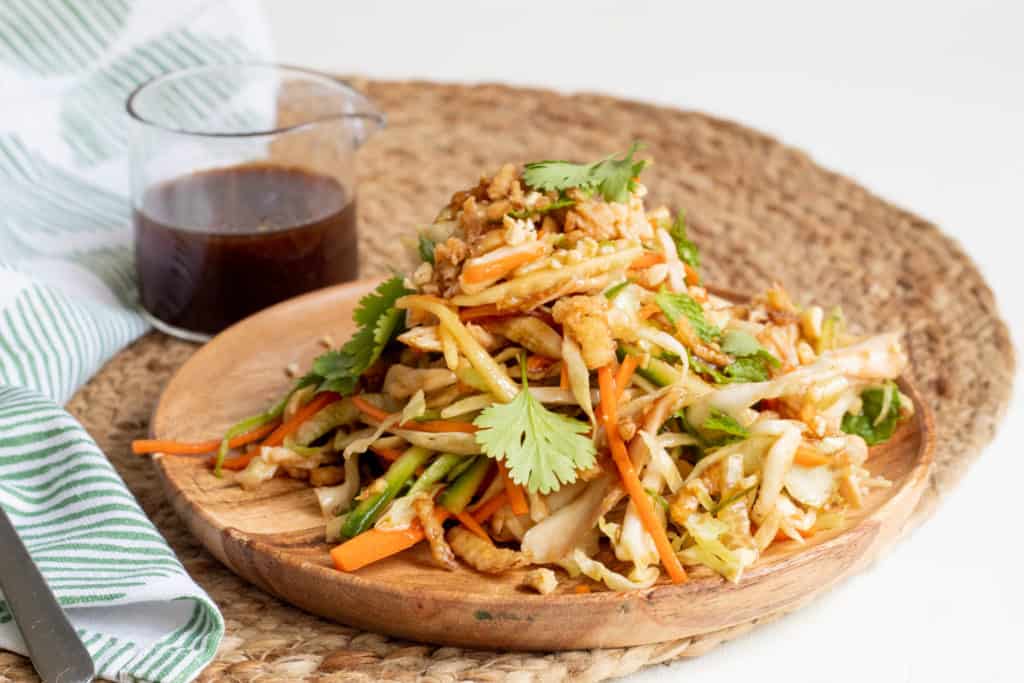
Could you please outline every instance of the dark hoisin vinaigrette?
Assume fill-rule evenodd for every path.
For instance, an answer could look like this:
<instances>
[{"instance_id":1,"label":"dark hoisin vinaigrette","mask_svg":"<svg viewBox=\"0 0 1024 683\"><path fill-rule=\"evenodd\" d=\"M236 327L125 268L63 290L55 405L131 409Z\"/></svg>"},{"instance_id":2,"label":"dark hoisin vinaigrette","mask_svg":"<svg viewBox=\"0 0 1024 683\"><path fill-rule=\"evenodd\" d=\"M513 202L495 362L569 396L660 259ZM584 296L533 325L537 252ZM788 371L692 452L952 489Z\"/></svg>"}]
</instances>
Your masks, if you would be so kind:
<instances>
[{"instance_id":1,"label":"dark hoisin vinaigrette","mask_svg":"<svg viewBox=\"0 0 1024 683\"><path fill-rule=\"evenodd\" d=\"M248 164L200 172L168 181L148 189L134 212L135 244L141 302L145 309L160 321L189 331L213 334L263 308L308 291L358 277L356 214L355 198L334 178L301 169L267 164Z\"/></svg>"}]
</instances>

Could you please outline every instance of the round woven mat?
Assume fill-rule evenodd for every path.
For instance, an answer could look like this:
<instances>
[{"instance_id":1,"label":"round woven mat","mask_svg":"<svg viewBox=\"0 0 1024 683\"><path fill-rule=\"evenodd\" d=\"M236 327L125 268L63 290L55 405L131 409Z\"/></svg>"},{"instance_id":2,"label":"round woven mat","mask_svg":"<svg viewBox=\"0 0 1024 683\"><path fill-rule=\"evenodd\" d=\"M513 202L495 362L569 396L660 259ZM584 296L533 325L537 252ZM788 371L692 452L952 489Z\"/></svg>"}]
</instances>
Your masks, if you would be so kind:
<instances>
[{"instance_id":1,"label":"round woven mat","mask_svg":"<svg viewBox=\"0 0 1024 683\"><path fill-rule=\"evenodd\" d=\"M361 152L359 205L363 275L381 275L406 264L398 238L418 222L429 220L454 190L474 184L479 174L506 161L551 158L587 160L625 149L634 138L644 141L657 164L644 174L654 202L686 209L692 233L703 252L708 281L736 291L755 291L777 280L800 300L842 305L849 318L873 329L902 329L913 360L913 376L935 411L938 441L933 479L915 518L923 521L992 437L1010 395L1014 361L1011 343L988 286L964 252L932 224L890 205L849 180L816 166L806 155L745 127L704 115L593 95L567 95L493 85L462 86L417 82L357 82L389 115L389 127ZM151 333L117 356L76 395L68 407L91 432L188 569L222 609L228 629L218 657L200 680L439 681L521 681L598 680L625 675L648 665L699 654L755 626L751 623L706 636L653 646L546 654L498 653L413 644L327 622L289 606L241 581L212 558L188 535L159 490L148 461L130 454L128 442L143 435L163 384L196 347ZM0 674L19 680L33 675L26 659L0 653Z\"/></svg>"}]
</instances>

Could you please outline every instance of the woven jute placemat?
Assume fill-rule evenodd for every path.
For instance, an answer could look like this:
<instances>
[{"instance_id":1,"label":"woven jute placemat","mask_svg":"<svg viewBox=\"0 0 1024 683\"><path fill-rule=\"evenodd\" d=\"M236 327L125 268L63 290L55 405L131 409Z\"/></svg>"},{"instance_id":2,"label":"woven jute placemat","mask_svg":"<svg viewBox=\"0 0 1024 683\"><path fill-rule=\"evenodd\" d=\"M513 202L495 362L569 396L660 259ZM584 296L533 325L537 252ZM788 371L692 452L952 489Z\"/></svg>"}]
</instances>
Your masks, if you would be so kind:
<instances>
[{"instance_id":1,"label":"woven jute placemat","mask_svg":"<svg viewBox=\"0 0 1024 683\"><path fill-rule=\"evenodd\" d=\"M938 443L933 477L914 521L924 520L992 437L1011 393L1014 361L1010 339L987 284L962 250L933 225L882 200L851 181L819 167L803 153L746 127L704 115L595 95L567 95L494 85L463 86L418 82L357 82L389 115L389 128L359 153L361 256L364 276L382 275L406 264L398 236L430 218L454 190L473 184L480 174L505 162L552 158L588 160L626 149L632 140L642 140L657 163L643 175L654 201L686 210L692 233L703 252L707 281L738 291L754 291L779 280L802 301L842 305L849 318L869 330L902 329L912 356L913 376L935 411ZM710 635L657 645L622 649L529 654L476 651L409 643L327 622L291 607L236 578L190 538L157 486L149 461L130 454L129 442L144 435L162 386L196 347L151 333L118 355L72 399L69 407L94 436L195 579L221 607L228 629L217 660L203 673L200 680L435 681L595 681L624 675L653 664L699 654L756 626L750 623ZM26 659L1 653L0 678L29 679L35 677Z\"/></svg>"}]
</instances>

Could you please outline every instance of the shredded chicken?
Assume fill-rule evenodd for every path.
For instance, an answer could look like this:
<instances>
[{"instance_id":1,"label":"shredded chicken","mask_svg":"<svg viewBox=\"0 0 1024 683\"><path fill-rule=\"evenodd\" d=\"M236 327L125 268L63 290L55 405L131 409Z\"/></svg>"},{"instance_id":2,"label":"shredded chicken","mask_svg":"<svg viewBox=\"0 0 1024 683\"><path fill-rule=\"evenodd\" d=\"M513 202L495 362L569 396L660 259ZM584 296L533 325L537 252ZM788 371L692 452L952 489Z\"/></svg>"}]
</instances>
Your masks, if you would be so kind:
<instances>
[{"instance_id":1,"label":"shredded chicken","mask_svg":"<svg viewBox=\"0 0 1024 683\"><path fill-rule=\"evenodd\" d=\"M549 594L556 590L558 583L555 573L551 569L545 568L532 569L524 575L522 585L533 590L543 595Z\"/></svg>"},{"instance_id":2,"label":"shredded chicken","mask_svg":"<svg viewBox=\"0 0 1024 683\"><path fill-rule=\"evenodd\" d=\"M574 296L563 298L556 302L552 310L552 314L556 322L561 323L580 346L584 360L588 368L593 370L611 363L615 360L615 344L607 317L608 305L607 299L602 296Z\"/></svg>"},{"instance_id":3,"label":"shredded chicken","mask_svg":"<svg viewBox=\"0 0 1024 683\"><path fill-rule=\"evenodd\" d=\"M455 556L463 560L471 567L483 573L500 574L510 569L523 567L529 564L521 552L498 547L461 526L456 526L449 531L447 537L448 542Z\"/></svg>"},{"instance_id":4,"label":"shredded chicken","mask_svg":"<svg viewBox=\"0 0 1024 683\"><path fill-rule=\"evenodd\" d=\"M463 262L469 256L469 249L465 242L455 237L450 237L445 241L435 245L434 256L434 278L443 296L450 296L456 292L458 287L458 276ZM467 202L473 202L470 198Z\"/></svg>"},{"instance_id":5,"label":"shredded chicken","mask_svg":"<svg viewBox=\"0 0 1024 683\"><path fill-rule=\"evenodd\" d=\"M425 537L429 544L432 555L441 567L450 570L456 570L458 566L452 549L445 540L444 528L437 518L434 513L434 501L428 497L423 497L416 500L413 504L416 515L424 530Z\"/></svg>"}]
</instances>

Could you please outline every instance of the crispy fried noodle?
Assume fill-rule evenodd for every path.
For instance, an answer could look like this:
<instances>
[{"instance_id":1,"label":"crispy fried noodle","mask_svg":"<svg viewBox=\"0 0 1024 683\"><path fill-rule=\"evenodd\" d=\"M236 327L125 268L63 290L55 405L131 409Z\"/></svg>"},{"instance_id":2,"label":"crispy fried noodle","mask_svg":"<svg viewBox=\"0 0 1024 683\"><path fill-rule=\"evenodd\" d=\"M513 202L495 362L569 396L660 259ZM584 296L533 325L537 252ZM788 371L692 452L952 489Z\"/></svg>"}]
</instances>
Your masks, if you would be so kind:
<instances>
[{"instance_id":1,"label":"crispy fried noodle","mask_svg":"<svg viewBox=\"0 0 1024 683\"><path fill-rule=\"evenodd\" d=\"M354 317L360 331L342 348L326 352L274 409L239 424L228 438L277 425L266 440L231 458L226 438L217 465L240 470L238 481L250 490L273 476L292 476L316 485L337 569L351 572L422 542L439 566L491 573L516 572L543 593L570 576L618 591L649 587L659 580L686 581L687 571L714 572L734 583L774 543L796 543L839 526L846 511L863 506L872 490L889 484L870 470L871 447L888 440L915 408L895 383L909 362L897 335L851 336L839 311L797 305L778 284L748 302L727 301L709 292L700 281L698 248L688 238L682 214L646 207L635 146L628 154L585 165L556 161L504 166L468 190L459 191L410 245L419 265L405 278L392 278L363 299Z\"/></svg>"}]
</instances>

